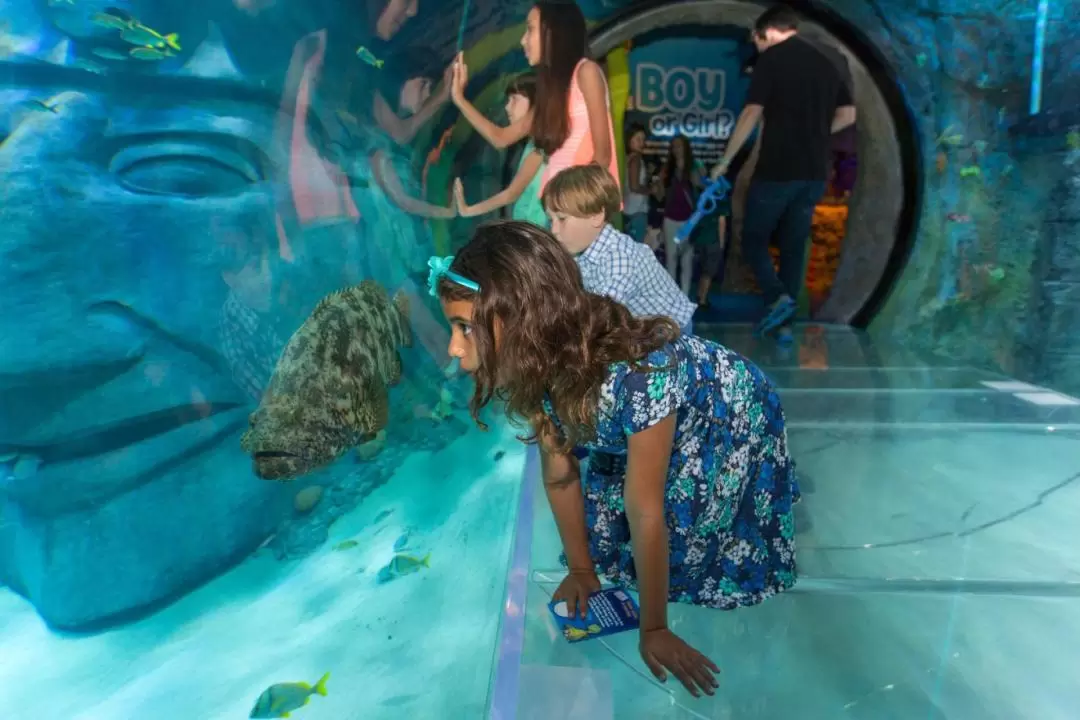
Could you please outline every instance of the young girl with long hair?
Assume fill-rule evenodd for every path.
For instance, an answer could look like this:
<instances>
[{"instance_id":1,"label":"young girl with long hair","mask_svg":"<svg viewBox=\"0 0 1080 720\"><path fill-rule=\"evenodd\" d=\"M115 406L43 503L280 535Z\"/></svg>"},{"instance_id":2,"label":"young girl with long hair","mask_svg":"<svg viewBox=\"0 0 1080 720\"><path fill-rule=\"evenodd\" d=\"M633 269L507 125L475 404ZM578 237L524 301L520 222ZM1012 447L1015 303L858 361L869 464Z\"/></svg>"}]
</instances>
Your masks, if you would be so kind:
<instances>
[{"instance_id":1,"label":"young girl with long hair","mask_svg":"<svg viewBox=\"0 0 1080 720\"><path fill-rule=\"evenodd\" d=\"M646 141L646 129L641 124L633 124L627 132L627 146L625 195L623 212L624 216L624 232L640 242L644 242L648 227L649 185L649 170L643 153Z\"/></svg>"},{"instance_id":2,"label":"young girl with long hair","mask_svg":"<svg viewBox=\"0 0 1080 720\"><path fill-rule=\"evenodd\" d=\"M686 136L678 135L671 142L666 163L661 173L661 183L665 190L663 230L666 264L669 274L679 283L684 294L689 294L692 279L694 255L693 246L688 240L677 244L674 237L695 211L697 193L704 184L704 169L695 161L690 142Z\"/></svg>"},{"instance_id":3,"label":"young girl with long hair","mask_svg":"<svg viewBox=\"0 0 1080 720\"><path fill-rule=\"evenodd\" d=\"M454 66L450 97L474 129L496 148L503 149L529 136L547 161L538 190L542 191L548 180L561 170L574 165L596 163L608 169L618 182L618 175L608 91L604 72L596 62L587 58L587 33L584 15L575 3L542 1L535 4L527 16L526 29L521 42L528 64L535 68L537 80L536 101L528 114L504 127L491 122L464 97L468 69L461 54Z\"/></svg>"},{"instance_id":4,"label":"young girl with long hair","mask_svg":"<svg viewBox=\"0 0 1080 720\"><path fill-rule=\"evenodd\" d=\"M639 591L641 616L639 649L645 662L660 681L671 671L694 695L714 693L716 665L667 628L667 602L675 601L722 609L753 605L795 584L793 503L798 495L779 398L766 376L746 359L713 342L682 334L669 318L634 318L622 304L585 291L576 261L546 230L524 222L503 221L482 226L455 258L432 258L429 282L451 327L449 352L476 381L470 408L478 424L480 411L495 398L504 402L508 418L532 428L525 440L540 445L544 486L558 527L569 572L553 596L584 617L588 596L602 587L598 576ZM590 449L585 476L571 450L579 444Z\"/></svg>"},{"instance_id":5,"label":"young girl with long hair","mask_svg":"<svg viewBox=\"0 0 1080 720\"><path fill-rule=\"evenodd\" d=\"M540 183L544 157L530 139L523 150L516 174L508 187L489 198L474 205L469 205L465 198L463 185L460 177L454 180L454 196L458 211L462 217L478 216L512 204L511 218L543 225L547 223L546 214L541 200ZM512 125L530 113L535 101L536 87L536 76L530 73L519 76L511 81L506 90L506 111Z\"/></svg>"}]
</instances>

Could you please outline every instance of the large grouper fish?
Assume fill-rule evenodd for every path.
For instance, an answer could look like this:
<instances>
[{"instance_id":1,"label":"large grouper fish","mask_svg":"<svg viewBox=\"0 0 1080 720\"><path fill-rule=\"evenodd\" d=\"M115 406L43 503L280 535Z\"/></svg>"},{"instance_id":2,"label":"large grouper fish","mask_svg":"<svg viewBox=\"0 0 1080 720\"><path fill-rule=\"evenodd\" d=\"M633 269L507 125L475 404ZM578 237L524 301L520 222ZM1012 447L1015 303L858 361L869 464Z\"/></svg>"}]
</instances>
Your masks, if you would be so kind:
<instances>
[{"instance_id":1,"label":"large grouper fish","mask_svg":"<svg viewBox=\"0 0 1080 720\"><path fill-rule=\"evenodd\" d=\"M255 474L262 479L287 481L327 465L352 448L372 439L388 423L389 387L400 381L402 370L399 348L412 346L407 300L400 290L392 300L385 289L376 282L368 280L325 297L286 344L258 408L250 417L250 427L241 439L242 450L252 455Z\"/></svg>"}]
</instances>

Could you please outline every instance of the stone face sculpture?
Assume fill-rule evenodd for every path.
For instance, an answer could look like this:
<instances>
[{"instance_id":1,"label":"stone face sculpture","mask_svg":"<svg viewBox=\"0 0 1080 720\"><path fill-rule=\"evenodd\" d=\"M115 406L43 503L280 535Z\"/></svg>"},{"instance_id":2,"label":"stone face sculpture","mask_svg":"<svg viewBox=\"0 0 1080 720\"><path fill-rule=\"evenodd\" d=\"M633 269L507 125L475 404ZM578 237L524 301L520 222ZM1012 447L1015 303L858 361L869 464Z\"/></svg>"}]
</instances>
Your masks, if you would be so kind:
<instances>
[{"instance_id":1,"label":"stone face sculpture","mask_svg":"<svg viewBox=\"0 0 1080 720\"><path fill-rule=\"evenodd\" d=\"M221 228L271 227L265 191L216 165L205 168L201 195L169 192L199 169L198 153L209 154L228 137L203 133L197 142L184 135L188 128L206 130L223 114L164 113L151 125L146 117L126 134L117 118L132 116L98 94L66 90L49 98L55 111L24 118L0 148L0 167L7 198L0 210L0 275L5 311L0 317L0 379L5 397L0 417L0 450L25 468L32 458L36 472L8 473L2 484L5 526L0 535L0 580L29 598L49 624L61 628L84 628L154 605L206 579L257 545L271 530L284 498L250 476L244 456L226 449L244 425L250 401L233 380L216 332L229 290L214 259ZM263 108L247 108L230 118L253 135L268 130L269 114ZM131 169L114 161L136 149L140 162ZM128 172L143 172L138 183L128 182ZM150 181L159 183L152 193L139 190ZM152 142L141 133L160 131ZM154 162L161 172L144 172Z\"/></svg>"},{"instance_id":2,"label":"stone face sculpture","mask_svg":"<svg viewBox=\"0 0 1080 720\"><path fill-rule=\"evenodd\" d=\"M363 218L303 227L288 211L289 153L294 117L279 85L297 38L261 37L262 53L224 51L221 34L201 20L202 36L179 27L184 56L155 65L82 61L86 49L37 12L43 4L22 0L9 4L13 34L32 39L46 57L5 64L0 89L0 176L6 197L0 207L0 560L0 583L25 596L52 628L86 631L122 622L181 595L247 556L291 514L295 490L256 479L238 441L286 340L325 295L362 280L371 262L365 255ZM363 199L371 220L378 216L398 226L403 240L419 247L422 228L371 197ZM289 237L288 258L281 248L282 231ZM230 58L246 58L241 72Z\"/></svg>"}]
</instances>

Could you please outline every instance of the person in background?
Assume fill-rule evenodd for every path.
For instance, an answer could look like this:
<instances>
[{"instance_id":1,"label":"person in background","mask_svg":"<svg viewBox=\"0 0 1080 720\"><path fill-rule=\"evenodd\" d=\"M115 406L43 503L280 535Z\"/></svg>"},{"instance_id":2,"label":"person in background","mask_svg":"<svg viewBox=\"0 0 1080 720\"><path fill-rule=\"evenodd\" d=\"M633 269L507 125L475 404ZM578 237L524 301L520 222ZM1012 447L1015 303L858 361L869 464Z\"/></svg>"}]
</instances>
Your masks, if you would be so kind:
<instances>
[{"instance_id":1,"label":"person in background","mask_svg":"<svg viewBox=\"0 0 1080 720\"><path fill-rule=\"evenodd\" d=\"M587 291L573 259L548 231L527 223L504 221L482 226L454 258L432 258L429 284L452 330L448 351L475 380L470 408L474 421L495 397L511 421L532 427L526 442L535 442L540 450L543 485L560 535L567 574L552 596L584 618L589 595L601 589L600 577L640 593L639 653L646 665L660 682L671 673L695 696L715 693L717 665L673 632L668 622L669 601L725 610L756 605L796 584L795 523L792 506L799 495L780 398L765 374L749 361L718 344L680 333L675 321L665 317L638 318L616 301ZM582 444L591 451L584 473L572 449Z\"/></svg>"},{"instance_id":2,"label":"person in background","mask_svg":"<svg viewBox=\"0 0 1080 720\"><path fill-rule=\"evenodd\" d=\"M689 239L696 245L695 253L702 259L696 291L696 298L698 309L708 308L708 298L713 282L721 273L729 237L729 221L731 214L731 201L730 194L718 201L715 211L705 216Z\"/></svg>"},{"instance_id":3,"label":"person in background","mask_svg":"<svg viewBox=\"0 0 1080 720\"><path fill-rule=\"evenodd\" d=\"M676 243L676 235L695 210L697 194L704 184L704 169L695 160L689 140L686 136L678 135L671 142L666 163L661 173L660 181L665 193L663 231L666 264L669 274L679 283L683 293L689 296L691 287L694 258L693 244L689 242Z\"/></svg>"},{"instance_id":4,"label":"person in background","mask_svg":"<svg viewBox=\"0 0 1080 720\"><path fill-rule=\"evenodd\" d=\"M449 101L452 76L452 65L443 73L442 80L436 89L433 79L417 69L416 50L408 54L411 59L403 60L387 68L374 95L374 118L378 126L398 145L405 145L411 142L417 134Z\"/></svg>"},{"instance_id":5,"label":"person in background","mask_svg":"<svg viewBox=\"0 0 1080 720\"><path fill-rule=\"evenodd\" d=\"M607 296L624 305L637 317L665 315L676 322L684 334L691 335L694 306L665 271L650 249L614 228L609 222L620 208L620 190L609 172L595 164L568 168L555 175L544 190L543 205L549 215L552 234L575 257L581 272L586 291Z\"/></svg>"},{"instance_id":6,"label":"person in background","mask_svg":"<svg viewBox=\"0 0 1080 720\"><path fill-rule=\"evenodd\" d=\"M379 148L369 158L372 176L376 183L396 205L406 212L421 217L440 219L455 218L458 214L455 208L435 205L410 195L403 185L390 157L386 150ZM398 92L394 93L397 114L406 118L413 117L425 107L430 106L430 98L434 84L433 78L421 72L405 79ZM444 84L442 91L449 95L448 84Z\"/></svg>"},{"instance_id":7,"label":"person in background","mask_svg":"<svg viewBox=\"0 0 1080 720\"><path fill-rule=\"evenodd\" d=\"M403 26L419 13L419 0L361 0L351 3L359 19L341 23L327 29L327 71L320 79L318 90L321 105L331 110L322 119L332 142L348 148L354 137L364 135L362 127L373 124L400 146L409 143L422 126L450 100L447 89L430 93L428 103L405 117L398 112L398 96L406 79L417 75L417 54L397 47L393 41ZM448 89L451 69L448 65L444 77L444 83ZM320 3L306 3L311 7Z\"/></svg>"},{"instance_id":8,"label":"person in background","mask_svg":"<svg viewBox=\"0 0 1080 720\"><path fill-rule=\"evenodd\" d=\"M635 124L629 128L627 136L627 146L629 150L626 163L627 175L624 185L625 191L623 207L626 234L640 242L644 242L648 228L649 192L649 171L643 154L646 140L646 131L643 125Z\"/></svg>"},{"instance_id":9,"label":"person in background","mask_svg":"<svg viewBox=\"0 0 1080 720\"><path fill-rule=\"evenodd\" d=\"M497 149L503 149L531 135L535 147L545 155L546 165L541 173L540 192L555 173L569 166L595 163L605 168L619 181L606 76L598 64L587 57L587 33L585 19L579 7L573 2L545 2L536 3L528 14L525 33L520 41L529 64L536 69L537 85L535 103L527 115L505 127L499 126L484 117L463 95L468 76L463 54L455 62L451 99L475 130Z\"/></svg>"},{"instance_id":10,"label":"person in background","mask_svg":"<svg viewBox=\"0 0 1080 720\"><path fill-rule=\"evenodd\" d=\"M512 203L511 218L543 225L548 221L541 201L539 188L544 158L530 139L523 150L517 171L509 186L493 196L474 205L469 205L465 200L463 184L459 177L454 183L454 197L461 217L471 217L486 214ZM519 76L510 82L506 91L506 112L512 126L531 112L535 98L536 88L536 78L532 73Z\"/></svg>"},{"instance_id":11,"label":"person in background","mask_svg":"<svg viewBox=\"0 0 1080 720\"><path fill-rule=\"evenodd\" d=\"M365 0L361 21L352 27L322 27L303 36L294 47L285 78L276 133L278 142L289 147L287 196L279 199L276 220L280 257L290 262L294 259L293 236L304 228L335 223L348 224L359 221L359 211L354 202L348 173L340 166L346 159L341 152L330 155L325 152L326 146L351 147L350 135L360 122L356 115L379 117L384 111L394 114L379 88L389 83L393 86L391 98L397 99L403 78L388 79L391 74L358 57L359 48L376 48L381 56L388 56L391 40L418 10L418 0ZM319 27L329 20L310 4L294 6L299 27ZM245 10L259 13L266 8L253 4Z\"/></svg>"},{"instance_id":12,"label":"person in background","mask_svg":"<svg viewBox=\"0 0 1080 720\"><path fill-rule=\"evenodd\" d=\"M350 64L351 70L346 79L347 86L337 92L344 92L348 101L337 115L347 132L352 132L354 124L372 121L398 145L410 143L417 133L448 101L452 66L448 66L443 78L443 88L428 95L428 100L408 114L399 113L398 97L407 78L418 77L416 52L394 47L392 41L406 23L418 15L419 0L363 0L362 4L368 9L370 31L357 34L345 27L331 32L349 40L334 42L338 47L334 56Z\"/></svg>"},{"instance_id":13,"label":"person in background","mask_svg":"<svg viewBox=\"0 0 1080 720\"><path fill-rule=\"evenodd\" d=\"M831 135L855 123L855 110L846 79L834 60L818 48L798 37L799 18L792 9L777 5L764 12L755 23L752 38L760 54L753 70L746 104L739 117L722 160L713 171L714 177L725 174L732 160L762 120L761 150L747 197L742 234L743 254L764 294L767 311L758 328L761 333L777 331L780 342L791 342L790 323L796 311L796 300L802 289L805 254L810 234L814 209L825 190ZM774 236L780 252L779 277L774 269L768 248Z\"/></svg>"},{"instance_id":14,"label":"person in background","mask_svg":"<svg viewBox=\"0 0 1080 720\"><path fill-rule=\"evenodd\" d=\"M647 229L645 243L655 252L659 251L663 246L664 198L664 190L658 173L650 178L649 187L647 221Z\"/></svg>"}]
</instances>

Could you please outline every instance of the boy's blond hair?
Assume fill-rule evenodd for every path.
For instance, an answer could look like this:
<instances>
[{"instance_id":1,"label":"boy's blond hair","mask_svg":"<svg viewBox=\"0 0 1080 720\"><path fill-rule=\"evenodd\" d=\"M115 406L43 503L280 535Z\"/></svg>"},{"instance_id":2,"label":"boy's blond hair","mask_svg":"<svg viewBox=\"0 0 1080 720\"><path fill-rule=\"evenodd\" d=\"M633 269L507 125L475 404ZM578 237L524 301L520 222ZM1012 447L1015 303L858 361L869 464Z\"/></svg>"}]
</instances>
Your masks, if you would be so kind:
<instances>
[{"instance_id":1,"label":"boy's blond hair","mask_svg":"<svg viewBox=\"0 0 1080 720\"><path fill-rule=\"evenodd\" d=\"M608 170L596 164L569 167L561 171L549 180L542 194L542 203L547 212L557 212L580 218L589 217L603 212L606 221L621 210L622 199L620 189Z\"/></svg>"}]
</instances>

